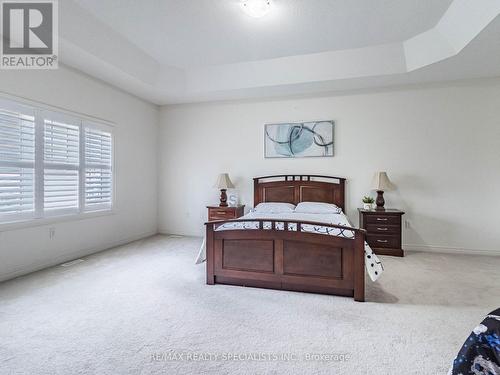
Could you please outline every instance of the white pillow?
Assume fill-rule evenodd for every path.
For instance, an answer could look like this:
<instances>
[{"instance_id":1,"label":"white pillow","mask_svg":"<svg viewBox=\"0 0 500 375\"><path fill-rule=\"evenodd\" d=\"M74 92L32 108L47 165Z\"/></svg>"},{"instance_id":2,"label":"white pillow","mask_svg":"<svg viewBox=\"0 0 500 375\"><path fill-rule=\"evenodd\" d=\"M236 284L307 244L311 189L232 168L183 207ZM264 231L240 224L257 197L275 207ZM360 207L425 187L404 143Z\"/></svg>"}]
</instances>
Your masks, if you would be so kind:
<instances>
[{"instance_id":1,"label":"white pillow","mask_svg":"<svg viewBox=\"0 0 500 375\"><path fill-rule=\"evenodd\" d=\"M337 214L342 213L342 209L337 206L333 204L318 202L300 202L296 207L294 212L297 213L323 214Z\"/></svg>"},{"instance_id":2,"label":"white pillow","mask_svg":"<svg viewBox=\"0 0 500 375\"><path fill-rule=\"evenodd\" d=\"M295 205L288 203L268 202L270 203L260 203L254 208L254 212L261 213L290 213L294 211L295 207Z\"/></svg>"}]
</instances>

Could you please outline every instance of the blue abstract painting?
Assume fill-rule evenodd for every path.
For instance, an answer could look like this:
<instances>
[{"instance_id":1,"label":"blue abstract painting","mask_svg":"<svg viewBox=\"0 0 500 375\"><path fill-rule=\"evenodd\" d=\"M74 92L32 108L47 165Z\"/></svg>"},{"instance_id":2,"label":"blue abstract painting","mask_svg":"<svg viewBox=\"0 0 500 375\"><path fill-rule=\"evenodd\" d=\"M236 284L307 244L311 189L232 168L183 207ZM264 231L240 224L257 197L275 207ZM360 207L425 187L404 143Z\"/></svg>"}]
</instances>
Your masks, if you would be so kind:
<instances>
[{"instance_id":1,"label":"blue abstract painting","mask_svg":"<svg viewBox=\"0 0 500 375\"><path fill-rule=\"evenodd\" d=\"M265 158L288 158L311 157L329 157L333 156L334 146L334 121L316 121L312 122L286 123L265 125Z\"/></svg>"}]
</instances>

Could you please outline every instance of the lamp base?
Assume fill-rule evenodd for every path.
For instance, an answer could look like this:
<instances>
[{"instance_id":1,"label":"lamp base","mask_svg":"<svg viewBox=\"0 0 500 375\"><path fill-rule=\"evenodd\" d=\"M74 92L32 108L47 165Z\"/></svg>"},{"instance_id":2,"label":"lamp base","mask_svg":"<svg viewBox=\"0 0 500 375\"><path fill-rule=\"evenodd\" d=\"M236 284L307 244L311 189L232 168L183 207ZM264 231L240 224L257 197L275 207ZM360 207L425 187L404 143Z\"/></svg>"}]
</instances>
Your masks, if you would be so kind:
<instances>
[{"instance_id":1,"label":"lamp base","mask_svg":"<svg viewBox=\"0 0 500 375\"><path fill-rule=\"evenodd\" d=\"M221 189L220 202L219 206L222 207L226 207L228 206L227 202L227 198L226 189Z\"/></svg>"},{"instance_id":2,"label":"lamp base","mask_svg":"<svg viewBox=\"0 0 500 375\"><path fill-rule=\"evenodd\" d=\"M377 190L376 207L377 205L376 210L385 210L384 205L385 205L385 201L383 196L384 192L385 191L379 190Z\"/></svg>"}]
</instances>

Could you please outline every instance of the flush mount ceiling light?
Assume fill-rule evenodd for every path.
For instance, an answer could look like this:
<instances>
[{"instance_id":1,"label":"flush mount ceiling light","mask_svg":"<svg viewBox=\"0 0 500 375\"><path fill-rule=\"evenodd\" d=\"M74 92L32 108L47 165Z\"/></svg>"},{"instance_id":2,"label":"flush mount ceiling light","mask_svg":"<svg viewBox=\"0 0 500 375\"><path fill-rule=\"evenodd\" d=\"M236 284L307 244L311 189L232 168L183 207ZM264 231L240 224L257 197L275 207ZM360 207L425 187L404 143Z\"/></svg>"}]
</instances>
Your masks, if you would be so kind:
<instances>
[{"instance_id":1,"label":"flush mount ceiling light","mask_svg":"<svg viewBox=\"0 0 500 375\"><path fill-rule=\"evenodd\" d=\"M271 7L271 0L243 0L242 4L242 8L245 13L250 16L255 18L259 18L264 16L270 11Z\"/></svg>"}]
</instances>

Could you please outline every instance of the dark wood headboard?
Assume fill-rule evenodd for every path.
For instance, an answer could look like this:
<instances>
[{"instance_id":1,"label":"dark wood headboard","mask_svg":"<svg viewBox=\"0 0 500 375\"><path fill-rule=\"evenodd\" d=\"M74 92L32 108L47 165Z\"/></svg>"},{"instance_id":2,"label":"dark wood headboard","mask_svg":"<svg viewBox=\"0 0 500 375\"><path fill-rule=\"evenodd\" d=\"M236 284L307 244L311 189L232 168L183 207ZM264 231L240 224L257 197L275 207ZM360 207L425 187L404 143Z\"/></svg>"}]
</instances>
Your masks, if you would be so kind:
<instances>
[{"instance_id":1,"label":"dark wood headboard","mask_svg":"<svg viewBox=\"0 0 500 375\"><path fill-rule=\"evenodd\" d=\"M254 177L254 206L263 202L279 202L297 204L301 202L319 202L332 203L340 207L345 211L345 178L315 175L275 175L275 176Z\"/></svg>"}]
</instances>

